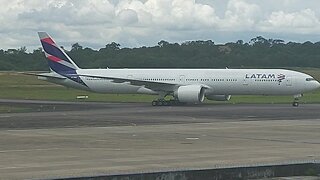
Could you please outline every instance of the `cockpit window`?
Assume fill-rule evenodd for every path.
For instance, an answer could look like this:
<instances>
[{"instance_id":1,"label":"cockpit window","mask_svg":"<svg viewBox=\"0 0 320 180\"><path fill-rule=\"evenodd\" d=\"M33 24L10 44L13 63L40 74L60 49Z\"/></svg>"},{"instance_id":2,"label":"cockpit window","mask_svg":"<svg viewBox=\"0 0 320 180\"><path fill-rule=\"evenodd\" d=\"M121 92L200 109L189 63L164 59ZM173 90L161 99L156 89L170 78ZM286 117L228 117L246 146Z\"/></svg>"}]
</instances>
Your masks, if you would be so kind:
<instances>
[{"instance_id":1,"label":"cockpit window","mask_svg":"<svg viewBox=\"0 0 320 180\"><path fill-rule=\"evenodd\" d=\"M306 78L306 81L315 81L315 79L313 78Z\"/></svg>"}]
</instances>

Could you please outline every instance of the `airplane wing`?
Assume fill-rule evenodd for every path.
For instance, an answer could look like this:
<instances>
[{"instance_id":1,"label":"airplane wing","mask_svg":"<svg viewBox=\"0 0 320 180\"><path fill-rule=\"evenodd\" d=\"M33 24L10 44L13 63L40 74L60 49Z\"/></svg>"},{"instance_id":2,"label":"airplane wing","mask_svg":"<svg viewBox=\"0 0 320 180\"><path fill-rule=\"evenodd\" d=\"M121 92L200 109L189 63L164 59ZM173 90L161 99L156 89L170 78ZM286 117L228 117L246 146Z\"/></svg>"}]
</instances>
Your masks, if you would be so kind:
<instances>
[{"instance_id":1,"label":"airplane wing","mask_svg":"<svg viewBox=\"0 0 320 180\"><path fill-rule=\"evenodd\" d=\"M126 78L113 77L103 76L92 75L80 74L76 74L79 76L95 78L108 79L115 83L126 83L126 82L136 86L143 86L154 91L173 91L177 89L180 85L175 83L162 82L152 81L143 80Z\"/></svg>"},{"instance_id":2,"label":"airplane wing","mask_svg":"<svg viewBox=\"0 0 320 180\"><path fill-rule=\"evenodd\" d=\"M60 75L51 73L43 73L39 74L26 72L19 72L19 74L29 75L33 76L42 77L50 78L59 79L65 79L67 78Z\"/></svg>"}]
</instances>

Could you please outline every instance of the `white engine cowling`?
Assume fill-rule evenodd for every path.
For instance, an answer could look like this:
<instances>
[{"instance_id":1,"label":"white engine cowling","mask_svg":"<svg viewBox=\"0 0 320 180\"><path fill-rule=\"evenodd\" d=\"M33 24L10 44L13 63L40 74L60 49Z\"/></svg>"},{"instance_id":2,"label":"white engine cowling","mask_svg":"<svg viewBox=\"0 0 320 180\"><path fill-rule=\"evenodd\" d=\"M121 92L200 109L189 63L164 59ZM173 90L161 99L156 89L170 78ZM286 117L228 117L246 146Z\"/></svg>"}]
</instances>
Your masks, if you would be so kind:
<instances>
[{"instance_id":1,"label":"white engine cowling","mask_svg":"<svg viewBox=\"0 0 320 180\"><path fill-rule=\"evenodd\" d=\"M175 97L177 97L180 102L187 103L200 103L204 101L205 93L205 88L201 85L187 85L185 86L180 86L176 92L175 93Z\"/></svg>"},{"instance_id":2,"label":"white engine cowling","mask_svg":"<svg viewBox=\"0 0 320 180\"><path fill-rule=\"evenodd\" d=\"M231 97L231 95L206 95L206 98L210 100L219 101L229 101Z\"/></svg>"}]
</instances>

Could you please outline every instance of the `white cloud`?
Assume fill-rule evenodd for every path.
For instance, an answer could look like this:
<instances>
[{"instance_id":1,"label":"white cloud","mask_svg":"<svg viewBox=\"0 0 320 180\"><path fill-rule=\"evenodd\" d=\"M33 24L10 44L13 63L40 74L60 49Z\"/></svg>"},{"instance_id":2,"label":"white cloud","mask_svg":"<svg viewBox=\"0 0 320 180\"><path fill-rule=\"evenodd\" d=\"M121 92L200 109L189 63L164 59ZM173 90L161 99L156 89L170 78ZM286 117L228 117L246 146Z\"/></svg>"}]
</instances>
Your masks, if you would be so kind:
<instances>
[{"instance_id":1,"label":"white cloud","mask_svg":"<svg viewBox=\"0 0 320 180\"><path fill-rule=\"evenodd\" d=\"M105 1L98 3L96 2L98 1L88 0L89 1L83 0L75 1L49 1L46 6L34 9L34 8L23 11L20 13L18 15L19 20L34 22L34 21L38 22L63 23L67 25L87 25L107 22L114 17L114 9L113 5L108 2L110 1Z\"/></svg>"},{"instance_id":2,"label":"white cloud","mask_svg":"<svg viewBox=\"0 0 320 180\"><path fill-rule=\"evenodd\" d=\"M147 24L155 27L174 30L184 30L193 29L200 26L205 27L209 27L214 25L214 21L216 17L215 12L213 7L206 5L197 3L193 0L148 0L144 3L141 2L137 0L133 0L130 4L124 7L134 9L139 15L139 19L141 24ZM146 16L148 18L140 18Z\"/></svg>"},{"instance_id":3,"label":"white cloud","mask_svg":"<svg viewBox=\"0 0 320 180\"><path fill-rule=\"evenodd\" d=\"M221 27L227 30L229 29L240 30L251 30L252 28L257 22L259 20L261 11L259 6L255 4L251 4L246 2L247 1L239 0L230 0L227 6L227 9L225 13L225 17L223 21L221 23Z\"/></svg>"},{"instance_id":4,"label":"white cloud","mask_svg":"<svg viewBox=\"0 0 320 180\"><path fill-rule=\"evenodd\" d=\"M121 24L124 25L134 24L134 23L138 22L138 19L137 12L131 9L124 9L120 11L117 15L117 16L119 19Z\"/></svg>"},{"instance_id":5,"label":"white cloud","mask_svg":"<svg viewBox=\"0 0 320 180\"><path fill-rule=\"evenodd\" d=\"M276 12L272 12L268 19L263 22L262 21L261 29L267 31L275 32L276 31L288 32L309 33L319 33L320 29L320 19L316 16L315 12L310 9L305 9L298 12L288 13L281 11Z\"/></svg>"},{"instance_id":6,"label":"white cloud","mask_svg":"<svg viewBox=\"0 0 320 180\"><path fill-rule=\"evenodd\" d=\"M0 48L16 48L20 46L27 46L31 49L40 45L36 35L37 31L47 31L66 47L77 41L85 46L89 45L95 48L102 47L108 42L115 41L127 47L148 45L154 45L159 41L163 39L171 42L201 39L212 39L219 42L225 42L236 37L237 32L240 37L253 37L266 33L279 33L286 34L286 37L299 35L307 37L315 37L314 41L319 41L320 31L320 13L317 9L320 5L320 0L286 0L282 1L276 0L261 1L256 0L133 0L29 0L0 0L6 6L0 6Z\"/></svg>"}]
</instances>

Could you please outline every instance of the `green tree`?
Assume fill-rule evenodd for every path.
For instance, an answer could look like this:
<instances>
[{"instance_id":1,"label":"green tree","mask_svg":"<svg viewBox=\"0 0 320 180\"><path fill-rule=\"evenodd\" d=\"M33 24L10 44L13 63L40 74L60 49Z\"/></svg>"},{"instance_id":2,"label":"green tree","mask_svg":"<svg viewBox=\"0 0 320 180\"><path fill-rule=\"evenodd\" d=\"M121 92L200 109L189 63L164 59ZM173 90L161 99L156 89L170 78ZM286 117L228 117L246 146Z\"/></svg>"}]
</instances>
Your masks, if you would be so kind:
<instances>
[{"instance_id":1,"label":"green tree","mask_svg":"<svg viewBox=\"0 0 320 180\"><path fill-rule=\"evenodd\" d=\"M83 49L83 47L78 43L74 43L76 44L72 44L71 52L72 51L78 51Z\"/></svg>"}]
</instances>

